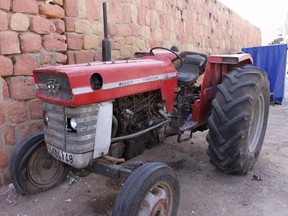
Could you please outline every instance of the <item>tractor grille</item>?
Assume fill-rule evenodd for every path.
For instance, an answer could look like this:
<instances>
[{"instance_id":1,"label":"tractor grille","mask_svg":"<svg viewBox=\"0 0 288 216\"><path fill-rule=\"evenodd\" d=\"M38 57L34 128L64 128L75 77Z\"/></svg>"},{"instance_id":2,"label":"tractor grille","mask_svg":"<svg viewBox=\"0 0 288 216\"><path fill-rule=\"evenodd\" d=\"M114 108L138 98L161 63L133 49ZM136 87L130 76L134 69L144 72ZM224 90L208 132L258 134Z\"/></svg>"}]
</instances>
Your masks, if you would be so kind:
<instances>
[{"instance_id":1,"label":"tractor grille","mask_svg":"<svg viewBox=\"0 0 288 216\"><path fill-rule=\"evenodd\" d=\"M67 77L62 75L49 73L39 73L37 75L39 82L39 86L45 86L44 88L42 87L39 88L41 94L47 96L52 96L52 97L61 99L65 100L70 101L72 97L71 88ZM50 91L47 87L49 84L55 87L59 88L59 90L57 91L51 91L51 88Z\"/></svg>"},{"instance_id":2,"label":"tractor grille","mask_svg":"<svg viewBox=\"0 0 288 216\"><path fill-rule=\"evenodd\" d=\"M78 107L69 107L47 103L43 103L44 112L46 112L48 116L48 124L44 126L45 135L45 139L46 143L71 153L84 153L93 150L94 147L96 128L98 109L98 104L91 105ZM69 126L69 122L71 118L77 119L77 126L75 130Z\"/></svg>"}]
</instances>

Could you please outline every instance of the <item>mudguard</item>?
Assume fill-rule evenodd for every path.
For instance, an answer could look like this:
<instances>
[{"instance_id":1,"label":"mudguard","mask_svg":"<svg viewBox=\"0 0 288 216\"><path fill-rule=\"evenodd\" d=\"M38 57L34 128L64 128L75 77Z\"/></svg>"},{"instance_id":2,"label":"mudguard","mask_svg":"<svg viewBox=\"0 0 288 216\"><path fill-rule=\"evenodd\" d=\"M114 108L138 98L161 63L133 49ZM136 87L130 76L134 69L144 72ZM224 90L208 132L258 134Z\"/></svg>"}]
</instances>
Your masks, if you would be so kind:
<instances>
[{"instance_id":1,"label":"mudguard","mask_svg":"<svg viewBox=\"0 0 288 216\"><path fill-rule=\"evenodd\" d=\"M213 55L208 58L208 63L205 69L203 82L201 88L201 99L197 100L194 104L192 116L193 121L197 122L199 126L207 123L212 107L211 106L211 101L215 98L217 91L217 85L221 83L224 75L230 71L232 67L240 67L244 65L253 63L253 59L249 54L245 54L241 53L242 54L222 55Z\"/></svg>"}]
</instances>

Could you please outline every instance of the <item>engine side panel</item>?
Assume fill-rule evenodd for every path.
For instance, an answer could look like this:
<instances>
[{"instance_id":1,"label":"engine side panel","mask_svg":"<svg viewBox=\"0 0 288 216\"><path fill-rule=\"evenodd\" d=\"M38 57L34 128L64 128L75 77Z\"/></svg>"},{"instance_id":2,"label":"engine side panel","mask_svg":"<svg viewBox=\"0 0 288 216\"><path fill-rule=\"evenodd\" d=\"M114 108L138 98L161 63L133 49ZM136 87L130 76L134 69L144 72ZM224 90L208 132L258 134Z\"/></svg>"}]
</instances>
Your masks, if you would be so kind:
<instances>
[{"instance_id":1,"label":"engine side panel","mask_svg":"<svg viewBox=\"0 0 288 216\"><path fill-rule=\"evenodd\" d=\"M113 110L113 106L112 102L104 102L99 104L98 116L97 121L95 139L93 158L97 158L107 154L109 150L111 139L112 122Z\"/></svg>"}]
</instances>

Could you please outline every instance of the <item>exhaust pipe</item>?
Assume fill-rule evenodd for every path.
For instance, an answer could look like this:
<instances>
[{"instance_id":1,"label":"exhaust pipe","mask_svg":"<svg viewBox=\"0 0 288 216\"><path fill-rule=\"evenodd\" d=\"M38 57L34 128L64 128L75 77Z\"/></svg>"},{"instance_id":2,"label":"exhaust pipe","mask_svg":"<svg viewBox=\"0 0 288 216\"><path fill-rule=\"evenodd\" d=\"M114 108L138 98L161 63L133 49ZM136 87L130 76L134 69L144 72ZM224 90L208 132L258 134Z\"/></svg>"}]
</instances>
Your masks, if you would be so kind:
<instances>
[{"instance_id":1,"label":"exhaust pipe","mask_svg":"<svg viewBox=\"0 0 288 216\"><path fill-rule=\"evenodd\" d=\"M104 31L104 39L102 41L102 61L111 61L111 44L108 37L108 33L107 16L107 9L106 2L103 2L103 15Z\"/></svg>"}]
</instances>

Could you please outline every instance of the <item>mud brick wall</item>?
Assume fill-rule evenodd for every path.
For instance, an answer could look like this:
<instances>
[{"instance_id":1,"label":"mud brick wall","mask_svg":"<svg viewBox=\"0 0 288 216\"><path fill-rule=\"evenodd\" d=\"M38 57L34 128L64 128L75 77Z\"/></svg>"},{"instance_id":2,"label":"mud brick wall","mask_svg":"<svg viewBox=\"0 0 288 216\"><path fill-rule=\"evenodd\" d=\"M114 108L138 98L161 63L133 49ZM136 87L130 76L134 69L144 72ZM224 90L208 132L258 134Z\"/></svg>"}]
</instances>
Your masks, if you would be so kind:
<instances>
[{"instance_id":1,"label":"mud brick wall","mask_svg":"<svg viewBox=\"0 0 288 216\"><path fill-rule=\"evenodd\" d=\"M101 60L101 42L103 35L102 8L102 1L96 0L0 0L0 7L0 186L10 181L8 166L11 154L16 145L27 135L42 128L42 111L40 101L35 98L34 82L32 76L32 70L37 67L42 67L48 65L71 64ZM109 34L112 42L112 59L128 58L132 56L134 51L147 50L154 46L162 46L169 47L175 44L182 50L190 50L209 54L232 53L239 51L242 47L261 45L260 30L243 19L220 3L215 0L147 0L143 1L137 0L109 0L108 5Z\"/></svg>"}]
</instances>

